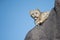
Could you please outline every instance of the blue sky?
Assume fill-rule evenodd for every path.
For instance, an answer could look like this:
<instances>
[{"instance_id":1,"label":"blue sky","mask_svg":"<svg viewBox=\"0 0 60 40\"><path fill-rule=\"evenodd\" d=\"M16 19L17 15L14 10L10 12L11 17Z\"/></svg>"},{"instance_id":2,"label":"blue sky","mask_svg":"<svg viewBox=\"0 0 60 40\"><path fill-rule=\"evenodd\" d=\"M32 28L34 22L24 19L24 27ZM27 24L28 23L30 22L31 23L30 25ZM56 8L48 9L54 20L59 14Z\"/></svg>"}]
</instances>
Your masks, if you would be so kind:
<instances>
[{"instance_id":1,"label":"blue sky","mask_svg":"<svg viewBox=\"0 0 60 40\"><path fill-rule=\"evenodd\" d=\"M29 12L30 10L37 9L37 8L41 10L40 11L44 12L47 11L51 10L54 6L54 0L0 0L0 40L24 40L25 37L28 31L32 29L35 25L33 19L30 17Z\"/></svg>"}]
</instances>

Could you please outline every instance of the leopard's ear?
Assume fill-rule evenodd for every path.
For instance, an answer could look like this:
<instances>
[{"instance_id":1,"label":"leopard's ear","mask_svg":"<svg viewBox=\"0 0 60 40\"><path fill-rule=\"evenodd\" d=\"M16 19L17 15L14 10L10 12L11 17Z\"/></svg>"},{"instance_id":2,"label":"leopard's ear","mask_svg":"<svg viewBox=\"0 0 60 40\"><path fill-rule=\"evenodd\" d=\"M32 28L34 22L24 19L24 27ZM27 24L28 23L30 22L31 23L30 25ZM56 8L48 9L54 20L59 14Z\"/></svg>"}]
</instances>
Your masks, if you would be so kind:
<instances>
[{"instance_id":1,"label":"leopard's ear","mask_svg":"<svg viewBox=\"0 0 60 40\"><path fill-rule=\"evenodd\" d=\"M36 10L40 11L38 8Z\"/></svg>"},{"instance_id":2,"label":"leopard's ear","mask_svg":"<svg viewBox=\"0 0 60 40\"><path fill-rule=\"evenodd\" d=\"M40 11L39 12L41 11L37 8L36 10Z\"/></svg>"}]
</instances>

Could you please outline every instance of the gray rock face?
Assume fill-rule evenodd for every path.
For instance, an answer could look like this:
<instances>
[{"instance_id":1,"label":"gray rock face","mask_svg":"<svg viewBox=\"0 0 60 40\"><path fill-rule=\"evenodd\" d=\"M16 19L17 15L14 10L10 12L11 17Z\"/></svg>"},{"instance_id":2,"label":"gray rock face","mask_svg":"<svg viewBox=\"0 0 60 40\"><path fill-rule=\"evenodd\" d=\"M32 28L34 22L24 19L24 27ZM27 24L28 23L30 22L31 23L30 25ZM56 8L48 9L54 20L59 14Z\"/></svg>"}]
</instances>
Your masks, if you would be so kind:
<instances>
[{"instance_id":1,"label":"gray rock face","mask_svg":"<svg viewBox=\"0 0 60 40\"><path fill-rule=\"evenodd\" d=\"M59 40L60 40L60 0L56 0L55 6L56 14L56 28L57 30L56 35L56 39Z\"/></svg>"},{"instance_id":2,"label":"gray rock face","mask_svg":"<svg viewBox=\"0 0 60 40\"><path fill-rule=\"evenodd\" d=\"M42 25L37 25L32 29L29 31L25 38L25 40L60 40L60 13L59 15L60 11L60 0L56 0L55 5L56 6L52 9L48 18Z\"/></svg>"}]
</instances>

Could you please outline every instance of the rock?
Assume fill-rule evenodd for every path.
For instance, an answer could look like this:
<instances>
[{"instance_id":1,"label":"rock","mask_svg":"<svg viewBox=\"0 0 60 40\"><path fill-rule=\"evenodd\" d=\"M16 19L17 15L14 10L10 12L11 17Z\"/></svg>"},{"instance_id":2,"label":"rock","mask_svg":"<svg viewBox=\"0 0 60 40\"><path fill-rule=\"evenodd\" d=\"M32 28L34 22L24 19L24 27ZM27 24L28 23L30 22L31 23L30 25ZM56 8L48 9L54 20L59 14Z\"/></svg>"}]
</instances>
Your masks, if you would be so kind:
<instances>
[{"instance_id":1,"label":"rock","mask_svg":"<svg viewBox=\"0 0 60 40\"><path fill-rule=\"evenodd\" d=\"M37 25L32 29L28 32L25 38L25 40L60 40L60 13L59 15L60 11L60 0L56 0L55 3L55 7L52 9L48 18L42 25Z\"/></svg>"}]
</instances>

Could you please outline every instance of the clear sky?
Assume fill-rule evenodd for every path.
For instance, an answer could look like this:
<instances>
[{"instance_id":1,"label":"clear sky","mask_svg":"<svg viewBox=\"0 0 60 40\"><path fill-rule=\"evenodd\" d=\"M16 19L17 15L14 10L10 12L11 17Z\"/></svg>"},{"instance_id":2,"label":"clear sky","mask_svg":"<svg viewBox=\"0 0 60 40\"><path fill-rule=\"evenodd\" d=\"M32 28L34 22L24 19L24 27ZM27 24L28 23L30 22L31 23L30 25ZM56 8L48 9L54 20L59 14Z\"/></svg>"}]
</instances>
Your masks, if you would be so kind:
<instances>
[{"instance_id":1,"label":"clear sky","mask_svg":"<svg viewBox=\"0 0 60 40\"><path fill-rule=\"evenodd\" d=\"M28 31L32 29L35 25L33 19L30 17L29 12L30 10L37 9L37 8L41 10L40 11L44 12L47 11L51 10L54 6L54 0L0 0L0 40L24 40L25 37Z\"/></svg>"}]
</instances>

